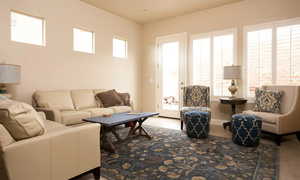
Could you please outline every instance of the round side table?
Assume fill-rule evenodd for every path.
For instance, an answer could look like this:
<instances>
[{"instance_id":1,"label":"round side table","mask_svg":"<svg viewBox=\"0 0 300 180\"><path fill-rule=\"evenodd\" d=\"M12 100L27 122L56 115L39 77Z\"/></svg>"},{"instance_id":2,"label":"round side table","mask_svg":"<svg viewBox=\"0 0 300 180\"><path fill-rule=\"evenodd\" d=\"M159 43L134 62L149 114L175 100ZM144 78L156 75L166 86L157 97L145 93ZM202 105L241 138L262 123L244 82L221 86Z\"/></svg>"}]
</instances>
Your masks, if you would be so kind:
<instances>
[{"instance_id":1,"label":"round side table","mask_svg":"<svg viewBox=\"0 0 300 180\"><path fill-rule=\"evenodd\" d=\"M232 113L231 111L231 116L235 114L236 114L236 106L238 105L242 105L247 103L247 99L243 98L239 98L223 97L225 98L220 98L220 103L223 104L227 104L231 105ZM223 123L224 130L225 128L226 130L227 125L228 126L230 127L231 125L231 121Z\"/></svg>"}]
</instances>

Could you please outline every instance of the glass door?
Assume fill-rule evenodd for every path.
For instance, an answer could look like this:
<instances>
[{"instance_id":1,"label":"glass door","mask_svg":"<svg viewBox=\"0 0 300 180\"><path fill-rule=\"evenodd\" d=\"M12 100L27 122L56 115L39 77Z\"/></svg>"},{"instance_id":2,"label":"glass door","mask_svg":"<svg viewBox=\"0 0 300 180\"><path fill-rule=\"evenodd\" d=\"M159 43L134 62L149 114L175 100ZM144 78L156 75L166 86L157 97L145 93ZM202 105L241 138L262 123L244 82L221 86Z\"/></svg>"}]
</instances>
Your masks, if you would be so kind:
<instances>
[{"instance_id":1,"label":"glass door","mask_svg":"<svg viewBox=\"0 0 300 180\"><path fill-rule=\"evenodd\" d=\"M158 38L157 42L158 62L158 84L157 89L158 95L157 104L160 115L166 117L179 118L179 111L181 106L182 98L182 88L185 84L185 78L186 56L186 33L182 34L179 34L168 36Z\"/></svg>"}]
</instances>

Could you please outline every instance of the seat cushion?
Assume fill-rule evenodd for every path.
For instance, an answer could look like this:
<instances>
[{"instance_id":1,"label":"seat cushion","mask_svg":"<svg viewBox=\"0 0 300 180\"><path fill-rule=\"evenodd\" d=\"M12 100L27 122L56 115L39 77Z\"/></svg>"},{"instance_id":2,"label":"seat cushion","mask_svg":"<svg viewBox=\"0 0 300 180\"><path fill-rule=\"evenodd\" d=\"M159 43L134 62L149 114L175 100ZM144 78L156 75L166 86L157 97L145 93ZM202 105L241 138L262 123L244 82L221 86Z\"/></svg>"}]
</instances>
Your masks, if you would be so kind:
<instances>
[{"instance_id":1,"label":"seat cushion","mask_svg":"<svg viewBox=\"0 0 300 180\"><path fill-rule=\"evenodd\" d=\"M108 107L113 110L114 113L120 113L131 112L132 110L130 106L115 106L111 107Z\"/></svg>"},{"instance_id":2,"label":"seat cushion","mask_svg":"<svg viewBox=\"0 0 300 180\"><path fill-rule=\"evenodd\" d=\"M34 99L37 104L38 107L45 108L50 108L62 110L75 110L71 96L71 95L70 91L62 90L58 90L60 91L38 91L33 95Z\"/></svg>"},{"instance_id":3,"label":"seat cushion","mask_svg":"<svg viewBox=\"0 0 300 180\"><path fill-rule=\"evenodd\" d=\"M258 112L250 110L247 111L244 111L243 114L246 114L255 115L263 119L262 120L262 121L270 124L278 124L279 118L282 116L279 114L264 112Z\"/></svg>"},{"instance_id":4,"label":"seat cushion","mask_svg":"<svg viewBox=\"0 0 300 180\"><path fill-rule=\"evenodd\" d=\"M53 121L47 120L44 121L46 130L47 130L47 134L50 133L59 131L64 129L68 129L69 128L64 125Z\"/></svg>"},{"instance_id":5,"label":"seat cushion","mask_svg":"<svg viewBox=\"0 0 300 180\"><path fill-rule=\"evenodd\" d=\"M72 89L71 94L74 104L75 108L78 110L89 108L93 108L97 107L97 106L94 93L93 90L73 90Z\"/></svg>"},{"instance_id":6,"label":"seat cushion","mask_svg":"<svg viewBox=\"0 0 300 180\"><path fill-rule=\"evenodd\" d=\"M62 111L61 113L62 123L66 125L72 125L76 124L83 123L82 119L84 118L88 118L91 117L91 113L82 111Z\"/></svg>"},{"instance_id":7,"label":"seat cushion","mask_svg":"<svg viewBox=\"0 0 300 180\"><path fill-rule=\"evenodd\" d=\"M46 131L44 123L40 116L38 114L32 106L28 104L16 101L8 100L3 100L5 101L0 101L0 124L2 124L8 131L12 137L16 140L20 140L33 137L44 134Z\"/></svg>"},{"instance_id":8,"label":"seat cushion","mask_svg":"<svg viewBox=\"0 0 300 180\"><path fill-rule=\"evenodd\" d=\"M90 109L85 109L81 111L92 113L91 114L92 117L107 115L110 115L114 113L114 111L112 109L108 108L88 108Z\"/></svg>"}]
</instances>

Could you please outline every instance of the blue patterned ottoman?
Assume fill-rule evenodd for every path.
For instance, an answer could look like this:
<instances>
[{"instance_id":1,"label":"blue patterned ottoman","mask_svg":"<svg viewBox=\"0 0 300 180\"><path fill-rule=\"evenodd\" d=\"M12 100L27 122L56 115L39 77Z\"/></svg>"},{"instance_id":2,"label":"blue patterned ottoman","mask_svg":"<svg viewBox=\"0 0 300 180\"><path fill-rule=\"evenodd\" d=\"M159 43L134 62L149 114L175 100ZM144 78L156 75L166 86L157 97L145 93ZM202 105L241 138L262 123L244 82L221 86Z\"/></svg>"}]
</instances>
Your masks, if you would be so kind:
<instances>
[{"instance_id":1,"label":"blue patterned ottoman","mask_svg":"<svg viewBox=\"0 0 300 180\"><path fill-rule=\"evenodd\" d=\"M262 120L260 117L254 115L242 114L237 114L232 116L232 121L231 125L232 133L232 141L235 143L239 145L252 147L253 146L257 146L259 143L261 134Z\"/></svg>"},{"instance_id":2,"label":"blue patterned ottoman","mask_svg":"<svg viewBox=\"0 0 300 180\"><path fill-rule=\"evenodd\" d=\"M188 137L195 138L207 138L209 133L209 126L211 117L210 112L192 111L188 111L190 112L185 112L184 115L186 125L186 129Z\"/></svg>"}]
</instances>

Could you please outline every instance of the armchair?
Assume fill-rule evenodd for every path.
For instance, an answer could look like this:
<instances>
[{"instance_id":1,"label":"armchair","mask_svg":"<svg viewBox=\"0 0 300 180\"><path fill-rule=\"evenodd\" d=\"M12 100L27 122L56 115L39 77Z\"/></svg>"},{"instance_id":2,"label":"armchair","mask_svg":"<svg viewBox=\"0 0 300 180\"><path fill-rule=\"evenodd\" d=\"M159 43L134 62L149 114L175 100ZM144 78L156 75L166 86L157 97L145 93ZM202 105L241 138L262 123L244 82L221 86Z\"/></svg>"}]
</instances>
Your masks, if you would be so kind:
<instances>
[{"instance_id":1,"label":"armchair","mask_svg":"<svg viewBox=\"0 0 300 180\"><path fill-rule=\"evenodd\" d=\"M187 86L183 88L183 106L181 110L180 111L181 126L181 130L183 130L184 119L183 114L188 111L192 110L209 111L210 111L209 106L210 108L210 88L206 86L194 85L190 86Z\"/></svg>"}]
</instances>

